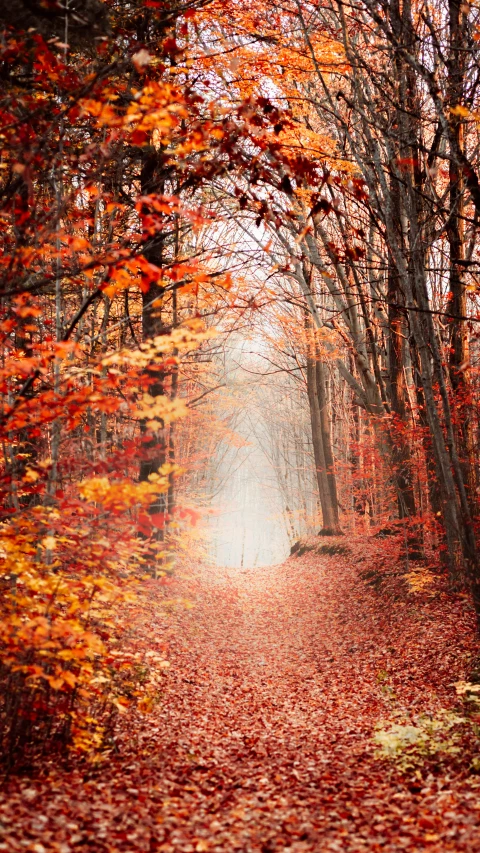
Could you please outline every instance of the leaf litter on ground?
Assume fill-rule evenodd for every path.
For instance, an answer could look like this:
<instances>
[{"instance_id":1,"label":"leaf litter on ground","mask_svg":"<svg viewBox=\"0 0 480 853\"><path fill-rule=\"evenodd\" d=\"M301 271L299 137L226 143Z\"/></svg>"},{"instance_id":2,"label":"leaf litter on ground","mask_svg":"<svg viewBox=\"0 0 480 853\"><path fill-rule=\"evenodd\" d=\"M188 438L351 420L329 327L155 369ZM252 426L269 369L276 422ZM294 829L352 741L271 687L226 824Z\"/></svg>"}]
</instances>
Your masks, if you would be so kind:
<instances>
[{"instance_id":1,"label":"leaf litter on ground","mask_svg":"<svg viewBox=\"0 0 480 853\"><path fill-rule=\"evenodd\" d=\"M195 851L242 851L256 853L327 851L431 851L437 853L480 850L478 751L474 717L464 726L462 706L455 683L468 681L471 664L478 654L473 614L466 598L449 592L438 572L428 585L410 585L397 555L386 556L385 546L365 537L332 554L308 549L278 566L244 570L185 565L167 585L147 581L144 594L148 601L131 632L152 646L151 665L158 659L158 696L144 715L129 708L119 717L114 741L99 762L71 759L63 766L46 759L39 769L10 777L4 784L0 809L0 851L123 853L191 853ZM411 730L437 731L444 714L459 721L454 740L458 749L448 751L437 744L403 762L379 752L378 731L408 729L407 749L419 739Z\"/></svg>"}]
</instances>

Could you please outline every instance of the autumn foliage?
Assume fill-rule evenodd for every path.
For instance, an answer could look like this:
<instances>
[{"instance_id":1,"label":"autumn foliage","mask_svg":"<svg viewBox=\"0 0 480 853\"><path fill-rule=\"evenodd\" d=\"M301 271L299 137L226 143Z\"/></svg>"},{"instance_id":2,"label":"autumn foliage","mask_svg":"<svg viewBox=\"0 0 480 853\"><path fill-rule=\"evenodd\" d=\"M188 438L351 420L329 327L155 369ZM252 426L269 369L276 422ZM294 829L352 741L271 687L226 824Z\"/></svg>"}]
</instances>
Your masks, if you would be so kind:
<instances>
[{"instance_id":1,"label":"autumn foliage","mask_svg":"<svg viewBox=\"0 0 480 853\"><path fill-rule=\"evenodd\" d=\"M478 10L455 0L434 6L367 0L354 7L332 0L325 3L149 0L30 3L0 4L0 440L0 749L7 776L33 771L43 780L61 755L74 768L66 811L76 815L75 785L88 803L103 796L89 775L103 770L114 815L105 816L107 840L91 824L76 840L91 849L183 850L311 850L363 849L454 850L453 834L465 832L458 850L474 849L476 833L470 806L478 782L478 652L474 625L480 626L479 469L478 223L480 214ZM212 566L207 535L225 480L231 483L253 446L267 460L289 561L251 576L241 553L241 574ZM62 853L70 851L54 794L48 844ZM14 780L13 810L24 815L40 792ZM125 815L124 783L128 776L143 819ZM448 782L452 808L446 819L434 802ZM409 803L403 812L390 804L396 795Z\"/></svg>"},{"instance_id":2,"label":"autumn foliage","mask_svg":"<svg viewBox=\"0 0 480 853\"><path fill-rule=\"evenodd\" d=\"M202 172L216 167L201 155L224 138L211 110L201 108L202 99L165 69L178 52L167 23L150 11L156 53L148 53L133 10L124 16L120 7L113 10L108 30L95 37L72 35L70 48L57 36L48 39L44 31L7 28L2 46L2 184L1 430L3 447L1 553L3 562L1 615L2 681L1 735L4 754L10 764L20 755L70 746L86 753L106 742L114 718L130 701L145 702L137 673L120 655L128 623L126 613L146 573L164 574L168 491L172 491L175 465L166 457L138 482L139 467L151 454L152 438L187 411L186 402L168 393L183 353L199 348L208 335L193 316L174 329L171 318L158 323L157 334L142 335L141 312L161 313L163 301L179 292L193 292L210 279L196 260L179 256L178 249L152 263L152 246L163 239L163 230L194 228L208 216L197 204L183 204L176 193L181 184L202 182ZM164 171L162 189L148 187L141 175L155 151ZM194 8L185 10L183 31Z\"/></svg>"}]
</instances>

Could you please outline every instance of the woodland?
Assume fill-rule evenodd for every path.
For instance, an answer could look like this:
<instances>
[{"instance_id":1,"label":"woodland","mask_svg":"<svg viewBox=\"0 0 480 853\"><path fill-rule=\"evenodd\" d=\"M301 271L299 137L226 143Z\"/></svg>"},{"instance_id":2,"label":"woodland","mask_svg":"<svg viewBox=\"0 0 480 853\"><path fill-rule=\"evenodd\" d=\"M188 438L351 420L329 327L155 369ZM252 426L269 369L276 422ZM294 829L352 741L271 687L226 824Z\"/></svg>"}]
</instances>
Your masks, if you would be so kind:
<instances>
[{"instance_id":1,"label":"woodland","mask_svg":"<svg viewBox=\"0 0 480 853\"><path fill-rule=\"evenodd\" d=\"M0 851L40 853L231 853L475 851L480 848L480 418L480 5L476 0L0 0L0 490Z\"/></svg>"}]
</instances>

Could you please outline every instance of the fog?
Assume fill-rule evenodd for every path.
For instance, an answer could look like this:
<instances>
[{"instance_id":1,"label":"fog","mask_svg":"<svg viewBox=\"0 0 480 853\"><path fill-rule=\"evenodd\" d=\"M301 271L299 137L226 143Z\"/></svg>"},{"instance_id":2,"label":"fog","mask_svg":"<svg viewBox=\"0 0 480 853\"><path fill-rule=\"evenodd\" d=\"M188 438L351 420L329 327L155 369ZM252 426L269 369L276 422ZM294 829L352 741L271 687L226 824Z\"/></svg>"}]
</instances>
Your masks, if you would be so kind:
<instances>
[{"instance_id":1,"label":"fog","mask_svg":"<svg viewBox=\"0 0 480 853\"><path fill-rule=\"evenodd\" d=\"M218 491L213 502L214 515L211 521L211 556L219 565L253 567L281 562L288 554L290 546L282 512L281 498L276 481L276 474L262 449L250 435L251 444L227 451L219 467L218 476ZM248 430L248 422L245 418L245 423L239 426Z\"/></svg>"},{"instance_id":2,"label":"fog","mask_svg":"<svg viewBox=\"0 0 480 853\"><path fill-rule=\"evenodd\" d=\"M232 344L225 362L225 380L227 391L235 394L238 408L234 426L236 441L223 441L217 449L216 457L211 460L212 478L212 492L210 530L210 557L219 565L248 568L279 563L288 556L290 545L285 520L283 503L276 472L271 460L269 431L260 406L254 379L244 371L245 364L252 365L252 341Z\"/></svg>"}]
</instances>

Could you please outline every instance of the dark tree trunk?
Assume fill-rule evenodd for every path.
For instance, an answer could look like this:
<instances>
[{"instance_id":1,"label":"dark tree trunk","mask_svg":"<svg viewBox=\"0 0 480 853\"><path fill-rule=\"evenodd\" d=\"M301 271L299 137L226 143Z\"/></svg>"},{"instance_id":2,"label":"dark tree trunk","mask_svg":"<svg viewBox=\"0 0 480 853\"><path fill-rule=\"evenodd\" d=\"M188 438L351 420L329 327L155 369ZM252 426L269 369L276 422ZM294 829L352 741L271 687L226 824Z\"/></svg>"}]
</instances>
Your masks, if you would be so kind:
<instances>
[{"instance_id":1,"label":"dark tree trunk","mask_svg":"<svg viewBox=\"0 0 480 853\"><path fill-rule=\"evenodd\" d=\"M157 474L159 470L166 462L167 456L165 429L161 428L157 431L150 430L144 420L141 424L142 444L142 452L139 475L140 482L147 481L152 474ZM143 340L148 341L167 331L162 319L162 302L164 294L164 287L153 281L147 292L142 292L142 322ZM141 178L142 195L148 195L163 192L163 179L161 171L161 157L155 149L145 149L144 160L142 165ZM162 364L157 364L153 361L146 369L148 394L152 397L164 396L165 391L165 373ZM161 492L149 507L149 513L156 516L157 541L163 541L165 533L165 523L161 524L161 518L166 519L167 505L167 494ZM164 234L157 231L152 237L150 246L144 251L147 260L161 269L164 263Z\"/></svg>"},{"instance_id":2,"label":"dark tree trunk","mask_svg":"<svg viewBox=\"0 0 480 853\"><path fill-rule=\"evenodd\" d=\"M449 366L450 379L455 398L454 422L458 445L461 452L461 463L471 511L474 515L476 499L476 451L471 406L471 387L469 369L469 343L467 322L463 318L467 317L467 295L465 279L465 242L464 209L465 179L456 157L456 152L465 150L463 117L450 111L450 133L451 157L449 161L449 198L450 206L447 231L450 256L449 284L450 288L449 310L453 316L451 323L451 340ZM449 0L450 55L448 62L448 99L451 110L462 103L464 95L464 86L466 50L466 17L463 3L459 0Z\"/></svg>"}]
</instances>

